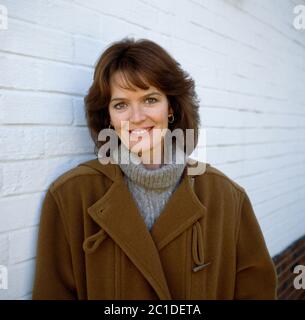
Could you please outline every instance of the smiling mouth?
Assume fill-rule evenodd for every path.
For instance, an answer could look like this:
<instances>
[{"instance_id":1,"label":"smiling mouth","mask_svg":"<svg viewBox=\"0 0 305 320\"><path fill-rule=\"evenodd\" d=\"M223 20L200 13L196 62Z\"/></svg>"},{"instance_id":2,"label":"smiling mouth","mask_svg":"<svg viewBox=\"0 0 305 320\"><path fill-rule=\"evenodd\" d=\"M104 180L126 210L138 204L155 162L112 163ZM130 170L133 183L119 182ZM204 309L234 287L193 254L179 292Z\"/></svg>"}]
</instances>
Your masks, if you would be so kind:
<instances>
[{"instance_id":1,"label":"smiling mouth","mask_svg":"<svg viewBox=\"0 0 305 320\"><path fill-rule=\"evenodd\" d=\"M132 130L129 130L130 135L131 134L138 135L144 134L150 131L152 131L150 130L154 128L152 127L148 127L146 128L140 128Z\"/></svg>"}]
</instances>

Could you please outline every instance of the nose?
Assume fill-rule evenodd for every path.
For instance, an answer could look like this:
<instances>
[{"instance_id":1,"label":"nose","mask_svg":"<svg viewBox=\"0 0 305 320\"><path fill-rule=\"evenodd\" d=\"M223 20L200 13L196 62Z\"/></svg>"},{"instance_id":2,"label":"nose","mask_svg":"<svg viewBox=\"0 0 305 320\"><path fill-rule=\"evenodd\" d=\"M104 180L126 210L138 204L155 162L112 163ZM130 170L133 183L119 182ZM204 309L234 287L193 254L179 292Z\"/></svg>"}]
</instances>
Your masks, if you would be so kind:
<instances>
[{"instance_id":1,"label":"nose","mask_svg":"<svg viewBox=\"0 0 305 320\"><path fill-rule=\"evenodd\" d=\"M137 105L135 105L130 108L130 122L135 123L139 123L145 120L146 116L142 106L139 104Z\"/></svg>"}]
</instances>

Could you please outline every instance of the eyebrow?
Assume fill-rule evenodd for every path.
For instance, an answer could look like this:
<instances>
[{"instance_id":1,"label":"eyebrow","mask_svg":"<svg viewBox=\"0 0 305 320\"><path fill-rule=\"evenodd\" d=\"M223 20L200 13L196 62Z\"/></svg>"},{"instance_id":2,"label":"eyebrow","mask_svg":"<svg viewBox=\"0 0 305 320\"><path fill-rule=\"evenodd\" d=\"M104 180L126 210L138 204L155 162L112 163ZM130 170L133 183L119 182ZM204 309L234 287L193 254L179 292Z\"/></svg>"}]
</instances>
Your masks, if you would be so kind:
<instances>
[{"instance_id":1,"label":"eyebrow","mask_svg":"<svg viewBox=\"0 0 305 320\"><path fill-rule=\"evenodd\" d=\"M141 97L142 98L149 97L147 96L154 95L162 95L158 92L152 92L150 93L149 93ZM111 100L110 102L117 100L127 100L129 99L117 97L112 99Z\"/></svg>"}]
</instances>

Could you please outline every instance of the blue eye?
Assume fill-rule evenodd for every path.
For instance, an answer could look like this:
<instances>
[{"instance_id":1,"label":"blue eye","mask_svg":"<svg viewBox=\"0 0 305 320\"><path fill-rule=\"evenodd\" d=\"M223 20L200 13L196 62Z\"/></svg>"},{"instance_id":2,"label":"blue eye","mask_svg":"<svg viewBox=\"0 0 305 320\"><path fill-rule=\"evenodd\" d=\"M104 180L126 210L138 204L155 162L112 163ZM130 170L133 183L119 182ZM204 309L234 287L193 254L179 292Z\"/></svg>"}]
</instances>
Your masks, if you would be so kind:
<instances>
[{"instance_id":1,"label":"blue eye","mask_svg":"<svg viewBox=\"0 0 305 320\"><path fill-rule=\"evenodd\" d=\"M123 109L123 108L127 105L123 103L119 103L115 105L114 104L113 108L119 110Z\"/></svg>"},{"instance_id":2,"label":"blue eye","mask_svg":"<svg viewBox=\"0 0 305 320\"><path fill-rule=\"evenodd\" d=\"M156 98L150 97L145 100L148 101L149 105L150 104L154 103L158 101Z\"/></svg>"}]
</instances>

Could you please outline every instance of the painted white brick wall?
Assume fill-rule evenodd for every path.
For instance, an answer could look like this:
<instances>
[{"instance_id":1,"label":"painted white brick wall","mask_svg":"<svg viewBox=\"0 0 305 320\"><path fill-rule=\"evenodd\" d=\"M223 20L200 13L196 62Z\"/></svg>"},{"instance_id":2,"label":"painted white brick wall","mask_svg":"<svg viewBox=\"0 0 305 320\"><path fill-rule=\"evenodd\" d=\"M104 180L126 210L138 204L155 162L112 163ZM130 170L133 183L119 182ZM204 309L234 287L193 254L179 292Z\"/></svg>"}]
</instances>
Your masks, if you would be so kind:
<instances>
[{"instance_id":1,"label":"painted white brick wall","mask_svg":"<svg viewBox=\"0 0 305 320\"><path fill-rule=\"evenodd\" d=\"M264 233L271 255L275 255L305 233L305 55L305 30L295 30L292 23L294 18L293 7L299 4L305 5L305 0L251 0L137 0L127 1L75 0L31 1L0 0L0 4L8 7L8 30L0 30L0 246L0 265L8 266L9 290L0 290L0 299L30 299L34 272L36 243L41 203L49 184L60 174L79 163L93 157L93 144L90 140L84 116L83 98L90 84L96 59L108 44L125 36L153 39L167 49L195 79L197 91L201 100L201 119L207 138L207 161L241 184L247 190Z\"/></svg>"}]
</instances>

